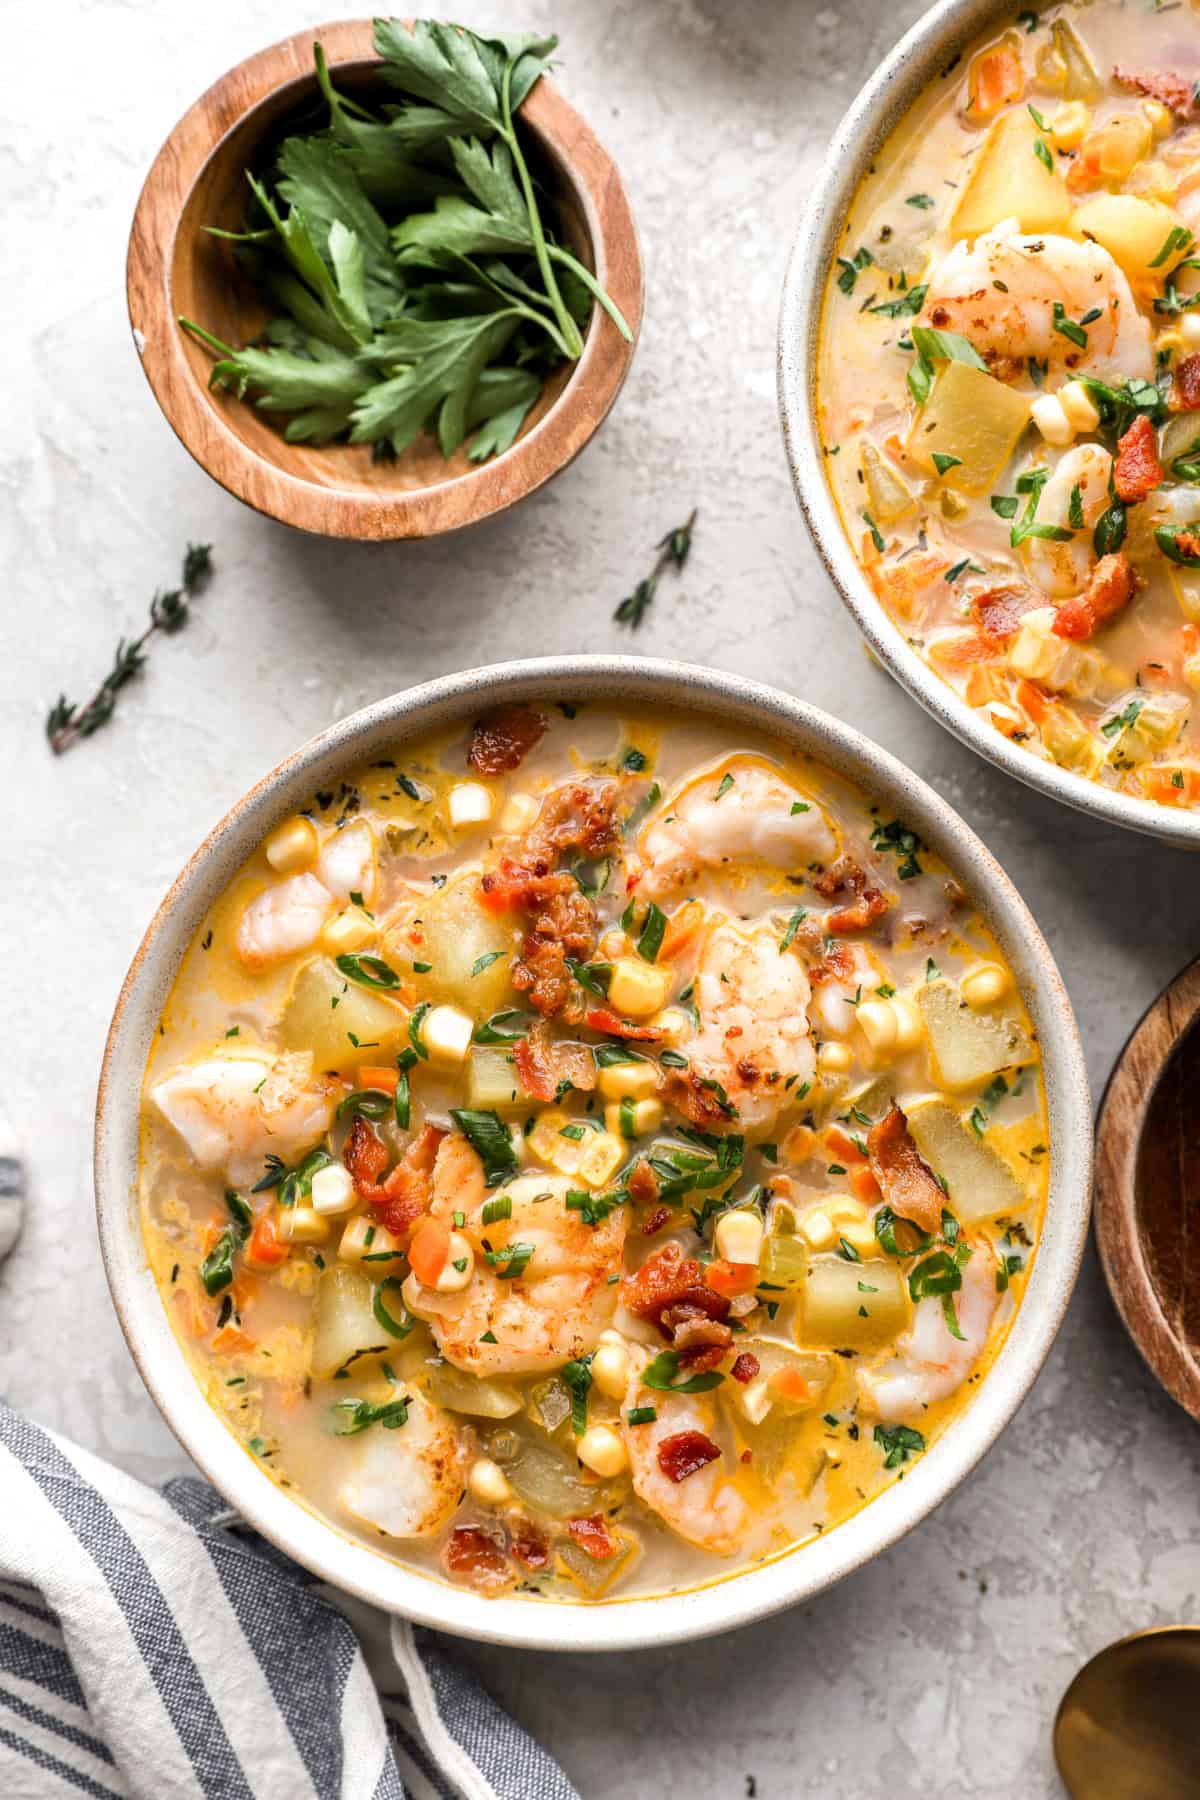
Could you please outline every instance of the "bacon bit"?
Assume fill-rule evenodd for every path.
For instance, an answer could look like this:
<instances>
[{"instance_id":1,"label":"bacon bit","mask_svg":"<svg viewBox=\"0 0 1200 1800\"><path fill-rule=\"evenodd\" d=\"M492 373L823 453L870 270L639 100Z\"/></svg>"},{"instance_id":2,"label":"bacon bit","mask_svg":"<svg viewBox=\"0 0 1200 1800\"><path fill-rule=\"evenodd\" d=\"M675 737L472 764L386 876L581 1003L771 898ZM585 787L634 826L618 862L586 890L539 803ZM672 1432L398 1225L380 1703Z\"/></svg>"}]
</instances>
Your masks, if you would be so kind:
<instances>
[{"instance_id":1,"label":"bacon bit","mask_svg":"<svg viewBox=\"0 0 1200 1800\"><path fill-rule=\"evenodd\" d=\"M646 1025L638 1025L623 1019L609 1008L590 1008L586 1015L586 1022L589 1028L598 1032L630 1041L649 1042L659 1042L666 1034L663 1028Z\"/></svg>"},{"instance_id":2,"label":"bacon bit","mask_svg":"<svg viewBox=\"0 0 1200 1800\"><path fill-rule=\"evenodd\" d=\"M1016 585L999 585L975 595L972 602L974 613L983 634L996 646L1004 645L1017 633L1023 615L1035 602L1026 588Z\"/></svg>"},{"instance_id":3,"label":"bacon bit","mask_svg":"<svg viewBox=\"0 0 1200 1800\"><path fill-rule=\"evenodd\" d=\"M513 1046L513 1057L516 1073L523 1088L530 1097L543 1102L554 1100L557 1084L549 1058L543 1021L538 1021L531 1029L527 1037L517 1040Z\"/></svg>"},{"instance_id":4,"label":"bacon bit","mask_svg":"<svg viewBox=\"0 0 1200 1800\"><path fill-rule=\"evenodd\" d=\"M655 1209L641 1226L641 1234L647 1236L653 1236L670 1224L674 1216L671 1208L663 1206Z\"/></svg>"},{"instance_id":5,"label":"bacon bit","mask_svg":"<svg viewBox=\"0 0 1200 1800\"><path fill-rule=\"evenodd\" d=\"M588 1517L571 1518L567 1522L567 1531L573 1541L590 1556L598 1560L608 1559L620 1551L620 1542L611 1531L602 1514L598 1513Z\"/></svg>"},{"instance_id":6,"label":"bacon bit","mask_svg":"<svg viewBox=\"0 0 1200 1800\"><path fill-rule=\"evenodd\" d=\"M402 1241L430 1207L431 1177L437 1152L447 1132L428 1123L418 1137L411 1142L380 1188L364 1194L375 1219Z\"/></svg>"},{"instance_id":7,"label":"bacon bit","mask_svg":"<svg viewBox=\"0 0 1200 1800\"><path fill-rule=\"evenodd\" d=\"M554 865L565 850L579 850L588 859L602 856L615 848L619 840L615 817L620 792L616 784L610 783L598 788L579 783L567 783L553 790L544 798L539 814L525 840L526 853Z\"/></svg>"},{"instance_id":8,"label":"bacon bit","mask_svg":"<svg viewBox=\"0 0 1200 1800\"><path fill-rule=\"evenodd\" d=\"M718 1446L701 1431L689 1430L662 1439L657 1447L657 1461L662 1472L672 1483L679 1483L721 1456L721 1452Z\"/></svg>"},{"instance_id":9,"label":"bacon bit","mask_svg":"<svg viewBox=\"0 0 1200 1800\"><path fill-rule=\"evenodd\" d=\"M1178 531L1175 534L1175 542L1181 554L1190 558L1200 557L1200 534L1192 532Z\"/></svg>"},{"instance_id":10,"label":"bacon bit","mask_svg":"<svg viewBox=\"0 0 1200 1800\"><path fill-rule=\"evenodd\" d=\"M815 987L827 980L847 981L854 975L856 966L852 949L846 944L835 944L830 946L823 958L811 966L808 971L809 984Z\"/></svg>"},{"instance_id":11,"label":"bacon bit","mask_svg":"<svg viewBox=\"0 0 1200 1800\"><path fill-rule=\"evenodd\" d=\"M636 1162L626 1184L631 1198L636 1202L650 1204L658 1199L660 1189L658 1179L646 1158L642 1157ZM659 1209L668 1219L671 1215L670 1208Z\"/></svg>"},{"instance_id":12,"label":"bacon bit","mask_svg":"<svg viewBox=\"0 0 1200 1800\"><path fill-rule=\"evenodd\" d=\"M537 1572L546 1568L550 1561L550 1547L546 1537L533 1522L522 1517L509 1520L510 1536L509 1555L529 1572Z\"/></svg>"},{"instance_id":13,"label":"bacon bit","mask_svg":"<svg viewBox=\"0 0 1200 1800\"><path fill-rule=\"evenodd\" d=\"M732 1117L712 1090L691 1069L687 1071L670 1071L661 1090L666 1100L693 1125L700 1129L711 1130L729 1126Z\"/></svg>"},{"instance_id":14,"label":"bacon bit","mask_svg":"<svg viewBox=\"0 0 1200 1800\"><path fill-rule=\"evenodd\" d=\"M1184 412L1200 410L1200 352L1182 359L1177 365L1169 403L1173 411Z\"/></svg>"},{"instance_id":15,"label":"bacon bit","mask_svg":"<svg viewBox=\"0 0 1200 1800\"><path fill-rule=\"evenodd\" d=\"M1101 557L1093 570L1086 593L1063 602L1057 610L1053 630L1060 638L1077 641L1089 638L1104 624L1124 610L1138 590L1141 582L1124 551Z\"/></svg>"},{"instance_id":16,"label":"bacon bit","mask_svg":"<svg viewBox=\"0 0 1200 1800\"><path fill-rule=\"evenodd\" d=\"M1126 505L1142 501L1163 482L1163 472L1158 459L1156 433L1148 417L1140 415L1119 440L1113 467L1114 490L1118 499Z\"/></svg>"},{"instance_id":17,"label":"bacon bit","mask_svg":"<svg viewBox=\"0 0 1200 1800\"><path fill-rule=\"evenodd\" d=\"M731 1378L743 1385L750 1383L760 1372L760 1361L752 1352L742 1352L735 1359L730 1370Z\"/></svg>"},{"instance_id":18,"label":"bacon bit","mask_svg":"<svg viewBox=\"0 0 1200 1800\"><path fill-rule=\"evenodd\" d=\"M712 1317L689 1301L664 1309L660 1324L671 1328L674 1347L682 1353L689 1353L698 1349L706 1351L716 1349L722 1354L732 1345L732 1331L720 1318Z\"/></svg>"},{"instance_id":19,"label":"bacon bit","mask_svg":"<svg viewBox=\"0 0 1200 1800\"><path fill-rule=\"evenodd\" d=\"M753 1292L758 1284L758 1265L754 1263L738 1263L718 1258L708 1265L705 1273L708 1285L720 1294L730 1297Z\"/></svg>"},{"instance_id":20,"label":"bacon bit","mask_svg":"<svg viewBox=\"0 0 1200 1800\"><path fill-rule=\"evenodd\" d=\"M509 1583L512 1577L503 1544L479 1526L458 1526L453 1529L443 1551L443 1565L448 1575L486 1592L492 1592Z\"/></svg>"},{"instance_id":21,"label":"bacon bit","mask_svg":"<svg viewBox=\"0 0 1200 1800\"><path fill-rule=\"evenodd\" d=\"M723 1319L729 1311L729 1302L705 1286L703 1269L697 1260L684 1257L681 1245L671 1241L656 1252L633 1274L623 1277L620 1290L622 1302L637 1316L655 1324L669 1338L672 1328L664 1322L663 1314L667 1309L688 1304L712 1318Z\"/></svg>"},{"instance_id":22,"label":"bacon bit","mask_svg":"<svg viewBox=\"0 0 1200 1800\"><path fill-rule=\"evenodd\" d=\"M894 1104L888 1114L871 1127L867 1140L871 1168L886 1201L895 1213L913 1222L925 1232L936 1232L940 1227L945 1195L929 1167L923 1160L909 1131L906 1114Z\"/></svg>"},{"instance_id":23,"label":"bacon bit","mask_svg":"<svg viewBox=\"0 0 1200 1800\"><path fill-rule=\"evenodd\" d=\"M753 1453L750 1449L746 1449L741 1452L740 1460L744 1464L751 1464L753 1457Z\"/></svg>"},{"instance_id":24,"label":"bacon bit","mask_svg":"<svg viewBox=\"0 0 1200 1800\"><path fill-rule=\"evenodd\" d=\"M1184 119L1191 117L1194 105L1194 85L1181 75L1166 71L1137 71L1127 70L1118 65L1113 68L1113 78L1118 85L1157 100Z\"/></svg>"},{"instance_id":25,"label":"bacon bit","mask_svg":"<svg viewBox=\"0 0 1200 1800\"><path fill-rule=\"evenodd\" d=\"M514 771L546 732L548 722L544 716L530 708L518 705L503 705L488 712L474 723L466 763L478 774L489 776Z\"/></svg>"},{"instance_id":26,"label":"bacon bit","mask_svg":"<svg viewBox=\"0 0 1200 1800\"><path fill-rule=\"evenodd\" d=\"M360 1115L356 1115L343 1150L343 1162L359 1192L368 1198L378 1186L379 1179L389 1162L389 1151L372 1126Z\"/></svg>"},{"instance_id":27,"label":"bacon bit","mask_svg":"<svg viewBox=\"0 0 1200 1800\"><path fill-rule=\"evenodd\" d=\"M843 855L829 869L810 877L812 886L825 898L832 898L847 891L855 896L854 900L831 913L825 921L826 930L836 935L846 932L865 930L888 910L890 903L881 890L870 883L865 871L854 859Z\"/></svg>"}]
</instances>

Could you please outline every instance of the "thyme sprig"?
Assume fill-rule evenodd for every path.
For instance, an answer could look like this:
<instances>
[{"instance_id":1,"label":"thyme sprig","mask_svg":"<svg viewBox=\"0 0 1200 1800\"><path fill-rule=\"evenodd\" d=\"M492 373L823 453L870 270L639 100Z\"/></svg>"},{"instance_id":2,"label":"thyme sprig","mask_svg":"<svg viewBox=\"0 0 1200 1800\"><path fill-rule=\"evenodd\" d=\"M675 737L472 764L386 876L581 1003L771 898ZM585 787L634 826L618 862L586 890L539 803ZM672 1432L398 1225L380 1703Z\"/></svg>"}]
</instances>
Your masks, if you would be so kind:
<instances>
[{"instance_id":1,"label":"thyme sprig","mask_svg":"<svg viewBox=\"0 0 1200 1800\"><path fill-rule=\"evenodd\" d=\"M145 666L147 645L157 632L172 635L188 622L190 601L204 588L212 572L211 545L188 544L183 560L179 588L156 592L150 604L148 625L139 636L128 641L123 637L119 640L112 667L88 702L76 706L62 693L48 713L44 730L54 754L60 755L76 741L90 736L112 718L120 691Z\"/></svg>"},{"instance_id":2,"label":"thyme sprig","mask_svg":"<svg viewBox=\"0 0 1200 1800\"><path fill-rule=\"evenodd\" d=\"M656 560L649 575L639 582L634 590L620 602L613 615L616 622L629 625L632 630L638 627L654 598L660 577L670 566L681 572L690 553L693 531L698 515L698 508L693 508L687 520L667 533L658 543Z\"/></svg>"}]
</instances>

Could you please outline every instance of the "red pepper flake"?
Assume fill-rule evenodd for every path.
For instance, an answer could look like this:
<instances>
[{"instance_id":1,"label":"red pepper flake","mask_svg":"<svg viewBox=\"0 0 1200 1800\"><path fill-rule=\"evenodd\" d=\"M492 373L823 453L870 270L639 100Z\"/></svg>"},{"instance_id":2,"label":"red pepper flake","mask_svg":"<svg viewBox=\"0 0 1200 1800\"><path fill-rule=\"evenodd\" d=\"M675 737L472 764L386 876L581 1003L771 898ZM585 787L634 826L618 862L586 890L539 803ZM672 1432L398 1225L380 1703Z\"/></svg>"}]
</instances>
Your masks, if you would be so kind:
<instances>
[{"instance_id":1,"label":"red pepper flake","mask_svg":"<svg viewBox=\"0 0 1200 1800\"><path fill-rule=\"evenodd\" d=\"M611 1531L602 1514L598 1513L589 1517L572 1518L567 1521L567 1530L572 1540L589 1555L598 1560L609 1558L617 1554L620 1548L620 1542Z\"/></svg>"},{"instance_id":2,"label":"red pepper flake","mask_svg":"<svg viewBox=\"0 0 1200 1800\"><path fill-rule=\"evenodd\" d=\"M761 1365L758 1358L752 1352L743 1352L737 1356L730 1370L730 1374L733 1379L743 1384L748 1384L759 1374Z\"/></svg>"},{"instance_id":3,"label":"red pepper flake","mask_svg":"<svg viewBox=\"0 0 1200 1800\"><path fill-rule=\"evenodd\" d=\"M687 1430L662 1439L657 1446L657 1460L662 1473L674 1483L679 1483L721 1456L720 1448L701 1431Z\"/></svg>"}]
</instances>

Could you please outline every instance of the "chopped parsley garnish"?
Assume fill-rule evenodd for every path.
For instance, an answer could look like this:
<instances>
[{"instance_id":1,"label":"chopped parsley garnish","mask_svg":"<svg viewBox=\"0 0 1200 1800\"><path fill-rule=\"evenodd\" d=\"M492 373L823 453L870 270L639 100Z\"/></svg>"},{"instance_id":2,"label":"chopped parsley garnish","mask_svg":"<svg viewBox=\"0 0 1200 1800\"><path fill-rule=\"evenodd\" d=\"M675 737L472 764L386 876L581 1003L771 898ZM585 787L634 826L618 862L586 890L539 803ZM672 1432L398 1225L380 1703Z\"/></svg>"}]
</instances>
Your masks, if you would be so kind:
<instances>
[{"instance_id":1,"label":"chopped parsley garnish","mask_svg":"<svg viewBox=\"0 0 1200 1800\"><path fill-rule=\"evenodd\" d=\"M910 1455L923 1452L925 1448L925 1439L919 1431L902 1424L893 1426L878 1424L874 1427L873 1437L883 1453L885 1470L900 1466Z\"/></svg>"}]
</instances>

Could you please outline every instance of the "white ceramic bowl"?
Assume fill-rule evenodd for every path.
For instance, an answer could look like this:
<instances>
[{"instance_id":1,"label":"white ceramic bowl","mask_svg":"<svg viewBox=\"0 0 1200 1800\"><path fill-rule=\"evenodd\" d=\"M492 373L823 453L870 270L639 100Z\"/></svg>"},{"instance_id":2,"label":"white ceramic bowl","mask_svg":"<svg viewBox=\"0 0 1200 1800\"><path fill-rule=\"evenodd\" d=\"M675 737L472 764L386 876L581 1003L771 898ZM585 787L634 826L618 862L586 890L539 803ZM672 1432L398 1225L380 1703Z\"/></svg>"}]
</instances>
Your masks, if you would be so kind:
<instances>
[{"instance_id":1,"label":"white ceramic bowl","mask_svg":"<svg viewBox=\"0 0 1200 1800\"><path fill-rule=\"evenodd\" d=\"M1013 9L994 0L939 0L900 41L860 92L833 137L792 251L784 285L778 341L778 388L784 438L798 501L816 547L846 605L882 663L931 714L977 752L1028 785L1093 816L1189 848L1200 848L1200 811L1186 812L1109 790L1028 753L995 730L978 711L968 706L913 648L877 598L851 547L827 480L814 403L818 333L828 278L845 218L858 187L884 142L912 105L983 32L1012 22Z\"/></svg>"},{"instance_id":2,"label":"white ceramic bowl","mask_svg":"<svg viewBox=\"0 0 1200 1800\"><path fill-rule=\"evenodd\" d=\"M156 914L126 978L110 1029L98 1097L95 1170L100 1237L111 1291L126 1337L150 1393L186 1450L235 1508L273 1543L334 1585L415 1621L472 1637L538 1648L609 1649L667 1644L743 1624L813 1595L869 1560L912 1528L967 1475L1013 1415L1043 1363L1068 1304L1087 1231L1092 1147L1090 1100L1081 1048L1068 998L1044 940L1011 883L974 834L928 786L856 731L775 690L710 670L640 658L573 657L517 662L454 675L396 694L328 729L265 777L208 836L176 881ZM197 926L243 860L273 826L352 765L502 701L560 698L671 704L765 731L852 777L912 826L949 865L985 915L1012 964L1042 1044L1050 1122L1051 1186L1044 1233L1023 1305L995 1365L968 1409L898 1483L830 1534L758 1568L663 1598L613 1600L592 1607L511 1597L489 1600L389 1560L341 1532L277 1488L206 1403L171 1328L143 1253L135 1203L140 1088L148 1049L182 956Z\"/></svg>"}]
</instances>

